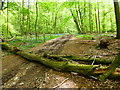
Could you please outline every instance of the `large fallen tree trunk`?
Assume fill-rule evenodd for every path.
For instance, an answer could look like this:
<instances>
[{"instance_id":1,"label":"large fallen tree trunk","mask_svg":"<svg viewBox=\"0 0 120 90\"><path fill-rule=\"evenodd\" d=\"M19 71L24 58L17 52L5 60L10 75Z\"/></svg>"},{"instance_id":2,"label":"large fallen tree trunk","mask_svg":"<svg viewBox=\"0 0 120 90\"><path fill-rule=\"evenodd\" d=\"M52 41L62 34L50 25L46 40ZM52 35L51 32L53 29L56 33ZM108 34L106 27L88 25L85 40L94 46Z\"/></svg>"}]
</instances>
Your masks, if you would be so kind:
<instances>
[{"instance_id":1,"label":"large fallen tree trunk","mask_svg":"<svg viewBox=\"0 0 120 90\"><path fill-rule=\"evenodd\" d=\"M23 51L16 47L11 46L8 44L4 42L3 44L2 42L2 48L15 53L15 54L19 55L24 58L31 61L37 61L45 65L46 65L46 66L59 71L62 71L75 72L79 73L81 75L87 76L87 77L100 75L101 74L106 71L108 67L104 67L99 65L89 65L79 64L73 63L69 61L56 61L51 59L45 58L42 56L36 54L30 53ZM116 79L120 78L120 74L114 74L114 73L110 75L109 78L113 78Z\"/></svg>"},{"instance_id":2,"label":"large fallen tree trunk","mask_svg":"<svg viewBox=\"0 0 120 90\"><path fill-rule=\"evenodd\" d=\"M115 60L110 59L110 60L98 58L95 58L91 56L89 57L77 57L70 55L69 56L63 55L54 55L46 54L46 52L43 56L50 59L55 59L59 61L72 61L70 60L74 61L78 61L91 62L91 63L94 62L96 64L110 64Z\"/></svg>"}]
</instances>

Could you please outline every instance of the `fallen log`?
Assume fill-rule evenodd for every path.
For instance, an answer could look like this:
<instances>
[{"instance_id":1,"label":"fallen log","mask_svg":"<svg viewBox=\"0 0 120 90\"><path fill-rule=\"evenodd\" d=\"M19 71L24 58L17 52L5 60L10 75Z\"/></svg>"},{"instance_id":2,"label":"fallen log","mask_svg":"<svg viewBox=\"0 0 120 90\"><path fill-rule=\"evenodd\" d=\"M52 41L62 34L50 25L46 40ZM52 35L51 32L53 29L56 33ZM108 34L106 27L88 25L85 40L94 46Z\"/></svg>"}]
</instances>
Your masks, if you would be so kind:
<instances>
[{"instance_id":1,"label":"fallen log","mask_svg":"<svg viewBox=\"0 0 120 90\"><path fill-rule=\"evenodd\" d=\"M75 72L80 74L81 75L88 77L93 76L97 76L103 73L102 71L103 69L107 69L109 67L105 67L98 65L88 65L80 64L72 63L68 61L56 61L51 59L45 58L42 56L36 54L30 53L24 51L19 49L20 48L14 47L4 42L2 44L2 48L7 50L11 52L13 52L18 55L19 55L24 58L30 61L36 61L41 63L45 65L50 68L60 71ZM111 78L117 79L120 78L120 74L112 74L108 77ZM98 71L99 69L99 73L96 73L96 71Z\"/></svg>"},{"instance_id":2,"label":"fallen log","mask_svg":"<svg viewBox=\"0 0 120 90\"><path fill-rule=\"evenodd\" d=\"M26 59L30 61L38 61L47 66L56 70L62 71L75 72L82 74L91 74L89 73L94 71L93 70L97 67L99 67L99 65L90 65L76 64L71 63L67 61L56 61L42 57L42 56L36 54L25 52L21 50L18 49L20 48L13 47L6 43L2 43L2 48L15 53L16 54L17 54Z\"/></svg>"},{"instance_id":3,"label":"fallen log","mask_svg":"<svg viewBox=\"0 0 120 90\"><path fill-rule=\"evenodd\" d=\"M105 81L105 80L111 73L115 71L115 70L120 64L120 52L119 52L115 59L110 66L106 72L99 76L99 80L101 81Z\"/></svg>"},{"instance_id":4,"label":"fallen log","mask_svg":"<svg viewBox=\"0 0 120 90\"><path fill-rule=\"evenodd\" d=\"M95 64L107 64L105 65L110 64L115 60L110 59L110 60L98 58L90 57L77 57L70 55L69 56L63 55L52 55L44 53L46 54L42 55L46 58L53 59L60 61L72 61L70 60L74 61L78 61L91 62L91 64L94 60L95 62Z\"/></svg>"}]
</instances>

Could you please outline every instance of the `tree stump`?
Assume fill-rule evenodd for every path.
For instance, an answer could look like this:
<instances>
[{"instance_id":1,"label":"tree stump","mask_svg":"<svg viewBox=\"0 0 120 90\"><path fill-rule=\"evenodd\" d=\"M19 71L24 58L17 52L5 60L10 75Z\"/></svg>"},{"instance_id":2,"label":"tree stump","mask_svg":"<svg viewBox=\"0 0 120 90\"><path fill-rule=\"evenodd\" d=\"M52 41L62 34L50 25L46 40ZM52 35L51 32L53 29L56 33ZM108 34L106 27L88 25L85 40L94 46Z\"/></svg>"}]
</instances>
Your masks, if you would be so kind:
<instances>
[{"instance_id":1,"label":"tree stump","mask_svg":"<svg viewBox=\"0 0 120 90\"><path fill-rule=\"evenodd\" d=\"M100 49L108 49L108 47L110 44L110 43L107 39L104 39L100 40L100 42L98 46Z\"/></svg>"}]
</instances>

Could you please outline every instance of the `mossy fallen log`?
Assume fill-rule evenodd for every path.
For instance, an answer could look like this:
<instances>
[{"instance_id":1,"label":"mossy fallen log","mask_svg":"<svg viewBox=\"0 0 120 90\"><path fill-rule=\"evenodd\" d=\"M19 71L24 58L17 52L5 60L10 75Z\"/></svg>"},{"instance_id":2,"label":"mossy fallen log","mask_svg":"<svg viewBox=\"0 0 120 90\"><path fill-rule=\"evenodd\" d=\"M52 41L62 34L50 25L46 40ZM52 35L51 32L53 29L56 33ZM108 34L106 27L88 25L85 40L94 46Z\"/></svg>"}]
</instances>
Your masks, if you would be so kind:
<instances>
[{"instance_id":1,"label":"mossy fallen log","mask_svg":"<svg viewBox=\"0 0 120 90\"><path fill-rule=\"evenodd\" d=\"M43 57L39 55L31 53L26 52L19 49L20 48L13 47L6 43L2 43L2 48L10 51L15 53L16 54L17 54L22 57L30 61L38 61L47 66L56 70L62 71L75 72L82 74L82 73L85 74L90 74L90 72L93 72L95 68L99 67L99 65L89 65L77 64L73 64L67 61L56 61L46 58Z\"/></svg>"},{"instance_id":2,"label":"mossy fallen log","mask_svg":"<svg viewBox=\"0 0 120 90\"><path fill-rule=\"evenodd\" d=\"M3 44L2 42L2 48L7 50L11 52L13 52L18 55L30 61L36 61L41 63L45 65L50 68L60 71L75 72L80 74L81 75L88 77L92 76L96 76L102 74L103 72L102 73L100 72L104 69L101 68L107 69L109 67L105 67L98 65L90 65L80 64L72 63L68 61L60 61L49 59L39 55L31 53L29 53L19 49L20 48L14 47L12 46L4 42ZM118 78L116 79L120 78L120 75L114 75L112 74L108 77L111 77L115 79ZM97 70L101 70L101 71L98 72L100 73L96 73Z\"/></svg>"},{"instance_id":3,"label":"mossy fallen log","mask_svg":"<svg viewBox=\"0 0 120 90\"><path fill-rule=\"evenodd\" d=\"M115 70L120 64L120 52L119 52L115 59L110 66L106 72L99 76L99 80L101 81L105 81L105 80L111 73L115 71Z\"/></svg>"},{"instance_id":4,"label":"mossy fallen log","mask_svg":"<svg viewBox=\"0 0 120 90\"><path fill-rule=\"evenodd\" d=\"M55 59L59 61L70 61L70 60L74 61L78 61L91 62L91 64L94 60L96 64L106 64L106 65L110 64L115 60L110 59L110 60L98 58L90 57L85 57L87 58L83 57L77 57L70 55L69 56L63 55L50 55L45 53L43 56L48 58L51 59Z\"/></svg>"}]
</instances>

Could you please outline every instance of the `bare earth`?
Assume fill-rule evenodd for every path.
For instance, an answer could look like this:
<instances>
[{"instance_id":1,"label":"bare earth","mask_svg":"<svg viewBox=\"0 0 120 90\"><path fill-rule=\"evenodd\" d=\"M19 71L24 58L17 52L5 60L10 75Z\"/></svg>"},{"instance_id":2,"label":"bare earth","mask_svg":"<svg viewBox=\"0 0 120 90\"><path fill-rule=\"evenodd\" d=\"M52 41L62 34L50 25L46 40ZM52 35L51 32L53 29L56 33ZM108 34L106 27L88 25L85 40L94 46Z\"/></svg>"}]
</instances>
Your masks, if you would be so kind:
<instances>
[{"instance_id":1,"label":"bare earth","mask_svg":"<svg viewBox=\"0 0 120 90\"><path fill-rule=\"evenodd\" d=\"M15 55L4 55L4 50L3 52L2 67L2 72L3 88L54 88L52 87L59 88L103 88L101 89L108 88L120 88L120 80L114 81L116 80L108 80L108 79L104 82L94 81L96 80L86 78L82 76L78 75L75 74L77 73L71 72L72 73L63 72L59 72L51 69L37 62L31 62L24 59L19 56ZM96 45L100 42L97 40L83 40L79 39L72 37L74 38L72 38L61 46L59 52L57 52L57 54L66 55L72 55L84 57L87 56L99 57L100 58L114 59L118 51L118 40L114 40L110 39L111 44L108 47L108 49L104 49L98 50L96 47ZM29 50L30 51L36 52L37 51L45 45L43 44L41 44ZM49 41L48 41L45 43L49 43ZM59 85L58 86L58 87L55 86Z\"/></svg>"}]
</instances>

